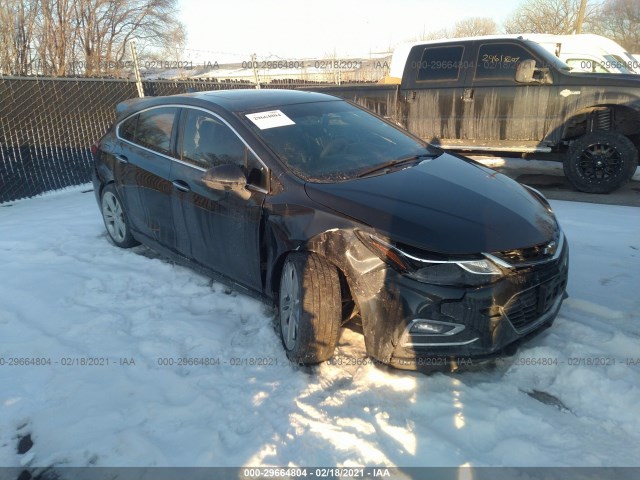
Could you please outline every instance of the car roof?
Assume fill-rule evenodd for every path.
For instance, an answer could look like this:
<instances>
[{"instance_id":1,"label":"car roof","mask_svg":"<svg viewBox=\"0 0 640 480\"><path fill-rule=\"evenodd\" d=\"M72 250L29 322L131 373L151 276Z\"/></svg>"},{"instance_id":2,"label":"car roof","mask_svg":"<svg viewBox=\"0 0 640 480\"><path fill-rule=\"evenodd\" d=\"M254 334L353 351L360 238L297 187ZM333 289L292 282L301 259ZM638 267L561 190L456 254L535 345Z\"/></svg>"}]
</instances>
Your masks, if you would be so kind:
<instances>
[{"instance_id":1,"label":"car roof","mask_svg":"<svg viewBox=\"0 0 640 480\"><path fill-rule=\"evenodd\" d=\"M341 99L333 96L320 93L297 90L275 89L236 89L232 90L217 90L158 97L147 97L139 99L133 99L123 102L116 107L117 113L126 115L138 110L153 106L173 104L216 106L230 112L258 111L271 109L280 106L295 104L334 101L341 101Z\"/></svg>"},{"instance_id":2,"label":"car roof","mask_svg":"<svg viewBox=\"0 0 640 480\"><path fill-rule=\"evenodd\" d=\"M313 92L297 90L275 89L244 89L242 90L226 90L202 92L199 96L201 99L215 103L229 110L236 111L241 111L259 109L264 109L277 106L289 105L294 104L342 100L334 96Z\"/></svg>"}]
</instances>

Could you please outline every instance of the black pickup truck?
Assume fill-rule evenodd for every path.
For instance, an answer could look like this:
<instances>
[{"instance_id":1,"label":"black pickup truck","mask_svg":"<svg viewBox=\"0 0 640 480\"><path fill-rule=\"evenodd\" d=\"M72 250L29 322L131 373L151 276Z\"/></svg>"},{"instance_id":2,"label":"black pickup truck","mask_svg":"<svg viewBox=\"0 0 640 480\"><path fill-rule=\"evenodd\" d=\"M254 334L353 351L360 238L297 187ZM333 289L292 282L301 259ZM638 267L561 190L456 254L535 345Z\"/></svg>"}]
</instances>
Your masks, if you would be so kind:
<instances>
[{"instance_id":1,"label":"black pickup truck","mask_svg":"<svg viewBox=\"0 0 640 480\"><path fill-rule=\"evenodd\" d=\"M521 37L477 37L428 42L415 46L410 50L400 85L388 85L319 87L312 89L351 100L397 123L430 143L452 150L482 152L507 152L547 154L549 158L562 159L566 176L576 189L593 193L608 193L620 187L632 177L638 164L638 149L640 145L640 75L626 75L575 73L563 62L536 43Z\"/></svg>"}]
</instances>

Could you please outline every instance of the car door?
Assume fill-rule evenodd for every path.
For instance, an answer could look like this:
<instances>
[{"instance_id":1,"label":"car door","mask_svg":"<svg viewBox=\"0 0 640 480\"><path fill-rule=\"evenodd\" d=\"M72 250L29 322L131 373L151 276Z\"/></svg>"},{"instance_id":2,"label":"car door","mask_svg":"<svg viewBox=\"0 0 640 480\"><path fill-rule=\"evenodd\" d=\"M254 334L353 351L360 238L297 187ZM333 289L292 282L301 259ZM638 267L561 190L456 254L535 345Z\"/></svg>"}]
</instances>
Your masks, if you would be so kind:
<instances>
[{"instance_id":1,"label":"car door","mask_svg":"<svg viewBox=\"0 0 640 480\"><path fill-rule=\"evenodd\" d=\"M463 90L468 64L466 58L468 46L464 43L454 43L443 45L430 45L414 47L408 59L403 78L404 99L406 114L404 123L412 133L434 144L449 143L448 139L460 139L460 128L463 111Z\"/></svg>"},{"instance_id":2,"label":"car door","mask_svg":"<svg viewBox=\"0 0 640 480\"><path fill-rule=\"evenodd\" d=\"M508 150L512 148L521 151L523 146L530 150L545 149L544 141L549 125L550 103L558 89L553 84L519 83L515 80L516 69L519 63L528 59L535 59L537 68L545 66L542 60L524 45L510 40L478 42L474 73L468 77L465 90L466 94L461 132L463 139L475 141L470 145L480 145Z\"/></svg>"},{"instance_id":3,"label":"car door","mask_svg":"<svg viewBox=\"0 0 640 480\"><path fill-rule=\"evenodd\" d=\"M177 107L159 107L145 110L123 121L118 127L119 151L115 156L117 161L116 181L121 191L132 228L168 248L175 249L175 230L171 210L172 185L169 179L171 164L172 146L176 128Z\"/></svg>"},{"instance_id":4,"label":"car door","mask_svg":"<svg viewBox=\"0 0 640 480\"><path fill-rule=\"evenodd\" d=\"M199 264L217 272L234 281L258 291L262 288L260 261L260 225L267 184L267 170L250 148L222 118L210 112L194 108L183 108L177 149L180 160L173 163L171 174L173 186L173 209L175 222L179 232L178 242L181 253ZM244 171L248 179L246 194L229 191L214 190L203 183L202 176L207 169L221 164L235 164Z\"/></svg>"}]
</instances>

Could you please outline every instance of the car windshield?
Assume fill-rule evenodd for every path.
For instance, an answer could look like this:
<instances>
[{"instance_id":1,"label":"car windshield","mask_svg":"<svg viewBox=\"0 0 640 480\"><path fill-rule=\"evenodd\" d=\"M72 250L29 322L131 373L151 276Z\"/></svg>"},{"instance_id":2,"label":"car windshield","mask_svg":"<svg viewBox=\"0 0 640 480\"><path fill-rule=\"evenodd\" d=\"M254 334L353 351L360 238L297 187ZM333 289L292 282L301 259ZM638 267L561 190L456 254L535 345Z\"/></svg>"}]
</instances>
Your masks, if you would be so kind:
<instances>
[{"instance_id":1,"label":"car windshield","mask_svg":"<svg viewBox=\"0 0 640 480\"><path fill-rule=\"evenodd\" d=\"M406 134L376 117L346 102L338 100L325 102L306 103L282 106L268 112L258 112L241 116L292 172L306 181L327 183L352 179L388 163L414 159L418 161L425 156L438 156L440 151Z\"/></svg>"},{"instance_id":2,"label":"car windshield","mask_svg":"<svg viewBox=\"0 0 640 480\"><path fill-rule=\"evenodd\" d=\"M627 67L629 66L620 56L612 54L608 54L603 56L606 59L607 63L611 65L611 70L615 70L619 73L632 74L633 72Z\"/></svg>"}]
</instances>

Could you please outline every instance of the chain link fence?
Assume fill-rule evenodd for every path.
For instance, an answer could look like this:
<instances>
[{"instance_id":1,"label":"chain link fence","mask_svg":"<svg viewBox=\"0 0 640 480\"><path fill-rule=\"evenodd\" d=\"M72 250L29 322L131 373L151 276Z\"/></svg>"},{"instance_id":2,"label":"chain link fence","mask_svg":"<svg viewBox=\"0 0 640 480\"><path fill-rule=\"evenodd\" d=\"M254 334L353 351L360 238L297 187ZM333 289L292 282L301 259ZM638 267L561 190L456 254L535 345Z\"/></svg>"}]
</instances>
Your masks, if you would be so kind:
<instances>
[{"instance_id":1,"label":"chain link fence","mask_svg":"<svg viewBox=\"0 0 640 480\"><path fill-rule=\"evenodd\" d=\"M113 117L115 104L136 95L135 84L118 81L87 81L75 79L8 78L0 78L0 202L32 196L45 191L83 183L89 180L90 154L89 146L105 132Z\"/></svg>"},{"instance_id":2,"label":"chain link fence","mask_svg":"<svg viewBox=\"0 0 640 480\"><path fill-rule=\"evenodd\" d=\"M18 77L0 76L0 203L33 196L48 191L89 182L92 162L90 149L92 144L103 135L115 119L115 107L118 103L138 96L135 81L121 79ZM145 96L162 96L199 91L255 88L256 84L248 79L209 79L189 78L148 80L142 81ZM260 80L260 88L303 88L341 96L346 96L335 83L295 78L271 78ZM364 95L357 102L381 115L387 115L386 109L395 104L394 90L384 91L373 88L371 94ZM359 82L371 86L371 81Z\"/></svg>"},{"instance_id":3,"label":"chain link fence","mask_svg":"<svg viewBox=\"0 0 640 480\"><path fill-rule=\"evenodd\" d=\"M0 77L0 203L33 196L43 192L89 182L92 162L90 148L106 131L114 120L116 103L138 96L134 81L116 79L17 77ZM230 79L224 80L191 78L175 80L143 80L143 88L146 96L160 96L198 91L255 88L257 84L247 79ZM260 83L260 88L303 88L320 91L332 87L329 82L287 78L271 78ZM385 116L386 111L379 111L377 97L365 102L365 106ZM390 105L393 99L385 98L381 105ZM340 86L334 91L326 91L340 96Z\"/></svg>"},{"instance_id":4,"label":"chain link fence","mask_svg":"<svg viewBox=\"0 0 640 480\"><path fill-rule=\"evenodd\" d=\"M92 163L90 146L104 134L115 118L115 104L137 96L136 84L131 81L110 79L19 77L0 77L0 203L36 195L43 192L88 182ZM196 91L242 88L254 88L254 84L247 81L188 80L160 80L143 82L145 95L168 95Z\"/></svg>"}]
</instances>

